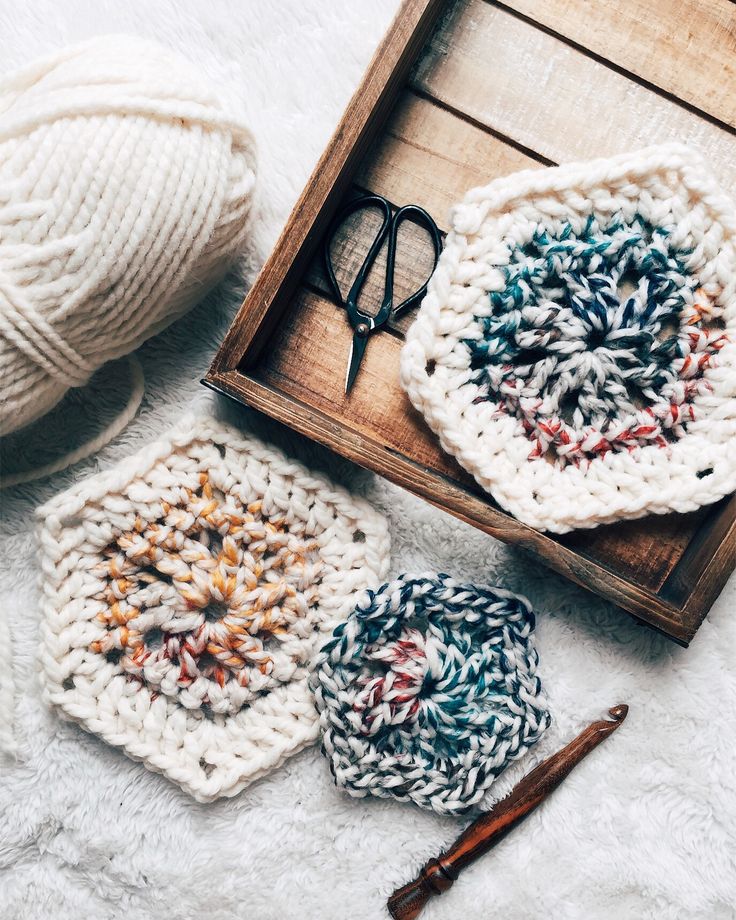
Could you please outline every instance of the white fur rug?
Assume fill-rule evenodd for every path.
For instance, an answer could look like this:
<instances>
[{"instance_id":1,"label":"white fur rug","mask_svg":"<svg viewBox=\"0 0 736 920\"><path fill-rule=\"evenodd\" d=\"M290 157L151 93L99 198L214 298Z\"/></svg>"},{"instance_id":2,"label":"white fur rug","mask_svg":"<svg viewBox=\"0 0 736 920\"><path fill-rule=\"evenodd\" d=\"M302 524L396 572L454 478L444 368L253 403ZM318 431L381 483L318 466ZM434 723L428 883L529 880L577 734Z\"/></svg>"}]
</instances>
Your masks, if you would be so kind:
<instances>
[{"instance_id":1,"label":"white fur rug","mask_svg":"<svg viewBox=\"0 0 736 920\"><path fill-rule=\"evenodd\" d=\"M41 706L35 666L38 624L33 508L68 483L115 461L156 436L202 391L199 382L243 292L268 251L398 3L394 0L281 0L276 4L247 0L28 0L0 0L4 68L93 34L120 30L141 34L177 48L239 94L260 145L259 209L241 279L233 278L194 312L140 350L148 388L142 412L124 435L93 459L38 485L15 489L2 497L0 610L7 616L14 666L16 755L0 757L0 919L5 920L109 920L125 916L141 920L297 920L374 920L386 917L385 896L456 835L463 823L385 801L356 801L337 792L317 748L304 752L236 798L205 806ZM222 407L231 419L254 426L367 495L390 516L394 545L393 572L436 568L470 580L498 582L528 594L539 611L540 664L556 722L535 751L497 784L495 796L615 702L628 701L632 712L621 730L586 760L545 805L426 911L426 920L492 918L719 920L736 916L736 584L733 578L689 650L682 650L513 551L389 485L236 408ZM26 450L39 457L64 446L74 419L95 407L101 417L112 412L122 383L110 374L97 381L94 400L79 394L53 419L27 436ZM7 651L0 665L0 708L8 709ZM0 723L0 747L10 748L10 736Z\"/></svg>"}]
</instances>

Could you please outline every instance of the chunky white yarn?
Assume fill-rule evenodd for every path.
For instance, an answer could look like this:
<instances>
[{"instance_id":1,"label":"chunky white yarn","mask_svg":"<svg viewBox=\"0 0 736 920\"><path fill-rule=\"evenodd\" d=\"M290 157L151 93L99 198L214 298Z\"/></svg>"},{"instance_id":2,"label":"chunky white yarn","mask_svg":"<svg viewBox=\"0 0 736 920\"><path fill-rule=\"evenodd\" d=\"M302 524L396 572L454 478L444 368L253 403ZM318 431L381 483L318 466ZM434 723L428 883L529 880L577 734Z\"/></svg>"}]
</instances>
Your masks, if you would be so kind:
<instances>
[{"instance_id":1,"label":"chunky white yarn","mask_svg":"<svg viewBox=\"0 0 736 920\"><path fill-rule=\"evenodd\" d=\"M503 507L532 527L559 532L652 513L688 512L736 490L736 211L699 156L681 145L667 145L607 159L519 173L470 191L452 215L452 229L415 323L410 327L402 354L402 382L416 408L422 412L443 445Z\"/></svg>"},{"instance_id":2,"label":"chunky white yarn","mask_svg":"<svg viewBox=\"0 0 736 920\"><path fill-rule=\"evenodd\" d=\"M315 646L354 606L356 594L383 581L390 560L387 522L368 505L271 448L231 428L208 419L185 418L169 436L104 473L84 481L38 510L43 582L42 668L46 698L73 720L175 782L201 802L232 795L317 738L319 723L306 672Z\"/></svg>"},{"instance_id":3,"label":"chunky white yarn","mask_svg":"<svg viewBox=\"0 0 736 920\"><path fill-rule=\"evenodd\" d=\"M152 42L125 36L108 36L71 47L0 79L0 434L6 434L40 417L55 405L70 387L82 386L103 363L127 353L191 308L222 275L242 245L255 177L254 145L249 131L231 111L220 95L188 62Z\"/></svg>"}]
</instances>

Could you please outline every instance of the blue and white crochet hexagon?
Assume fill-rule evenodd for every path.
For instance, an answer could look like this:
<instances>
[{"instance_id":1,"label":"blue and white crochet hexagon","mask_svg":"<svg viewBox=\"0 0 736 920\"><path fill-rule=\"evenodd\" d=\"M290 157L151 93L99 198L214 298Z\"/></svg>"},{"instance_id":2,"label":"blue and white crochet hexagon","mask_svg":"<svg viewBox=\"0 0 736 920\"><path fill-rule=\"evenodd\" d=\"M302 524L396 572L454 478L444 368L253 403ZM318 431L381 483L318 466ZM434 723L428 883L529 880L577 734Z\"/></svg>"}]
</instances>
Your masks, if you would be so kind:
<instances>
[{"instance_id":1,"label":"blue and white crochet hexagon","mask_svg":"<svg viewBox=\"0 0 736 920\"><path fill-rule=\"evenodd\" d=\"M428 572L416 575L405 573L376 590L363 592L350 616L337 626L315 659L311 680L320 717L323 750L337 784L355 798L370 795L408 801L443 814L459 814L481 802L490 786L509 764L521 758L550 725L550 716L538 674L538 656L534 642L535 617L527 600L501 588L464 584L445 574Z\"/></svg>"},{"instance_id":2,"label":"blue and white crochet hexagon","mask_svg":"<svg viewBox=\"0 0 736 920\"><path fill-rule=\"evenodd\" d=\"M452 230L419 314L408 334L402 357L402 384L443 445L505 509L535 528L559 532L652 513L688 512L736 490L736 211L698 156L681 145L668 145L604 160L522 172L470 192L453 213Z\"/></svg>"}]
</instances>

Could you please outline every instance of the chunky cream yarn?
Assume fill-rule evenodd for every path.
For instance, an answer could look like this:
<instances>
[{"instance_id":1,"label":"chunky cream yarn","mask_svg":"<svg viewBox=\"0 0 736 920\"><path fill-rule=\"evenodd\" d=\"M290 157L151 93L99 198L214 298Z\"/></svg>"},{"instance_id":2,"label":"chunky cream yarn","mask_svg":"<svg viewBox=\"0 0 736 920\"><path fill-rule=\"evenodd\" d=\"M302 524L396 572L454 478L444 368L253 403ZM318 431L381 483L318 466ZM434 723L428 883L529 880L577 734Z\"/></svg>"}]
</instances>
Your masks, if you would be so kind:
<instances>
[{"instance_id":1,"label":"chunky cream yarn","mask_svg":"<svg viewBox=\"0 0 736 920\"><path fill-rule=\"evenodd\" d=\"M4 435L34 421L54 406L70 387L82 386L102 363L126 354L192 307L223 274L242 245L255 177L254 146L250 132L222 101L220 93L188 63L155 43L127 36L107 36L73 46L0 79L0 431Z\"/></svg>"}]
</instances>

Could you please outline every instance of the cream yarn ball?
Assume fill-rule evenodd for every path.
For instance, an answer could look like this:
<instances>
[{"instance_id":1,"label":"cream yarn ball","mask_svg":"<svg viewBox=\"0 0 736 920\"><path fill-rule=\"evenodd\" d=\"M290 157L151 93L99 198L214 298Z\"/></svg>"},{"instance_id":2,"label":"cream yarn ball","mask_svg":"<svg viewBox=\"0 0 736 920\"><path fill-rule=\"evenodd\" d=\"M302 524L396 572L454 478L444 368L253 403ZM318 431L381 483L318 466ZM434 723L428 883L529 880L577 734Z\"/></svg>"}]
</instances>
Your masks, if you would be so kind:
<instances>
[{"instance_id":1,"label":"cream yarn ball","mask_svg":"<svg viewBox=\"0 0 736 920\"><path fill-rule=\"evenodd\" d=\"M127 36L103 36L72 47L0 78L0 434L6 434L35 420L52 408L71 386L82 386L102 363L124 355L192 307L224 273L244 242L255 176L254 146L251 134L213 86L186 61L153 42Z\"/></svg>"}]
</instances>

